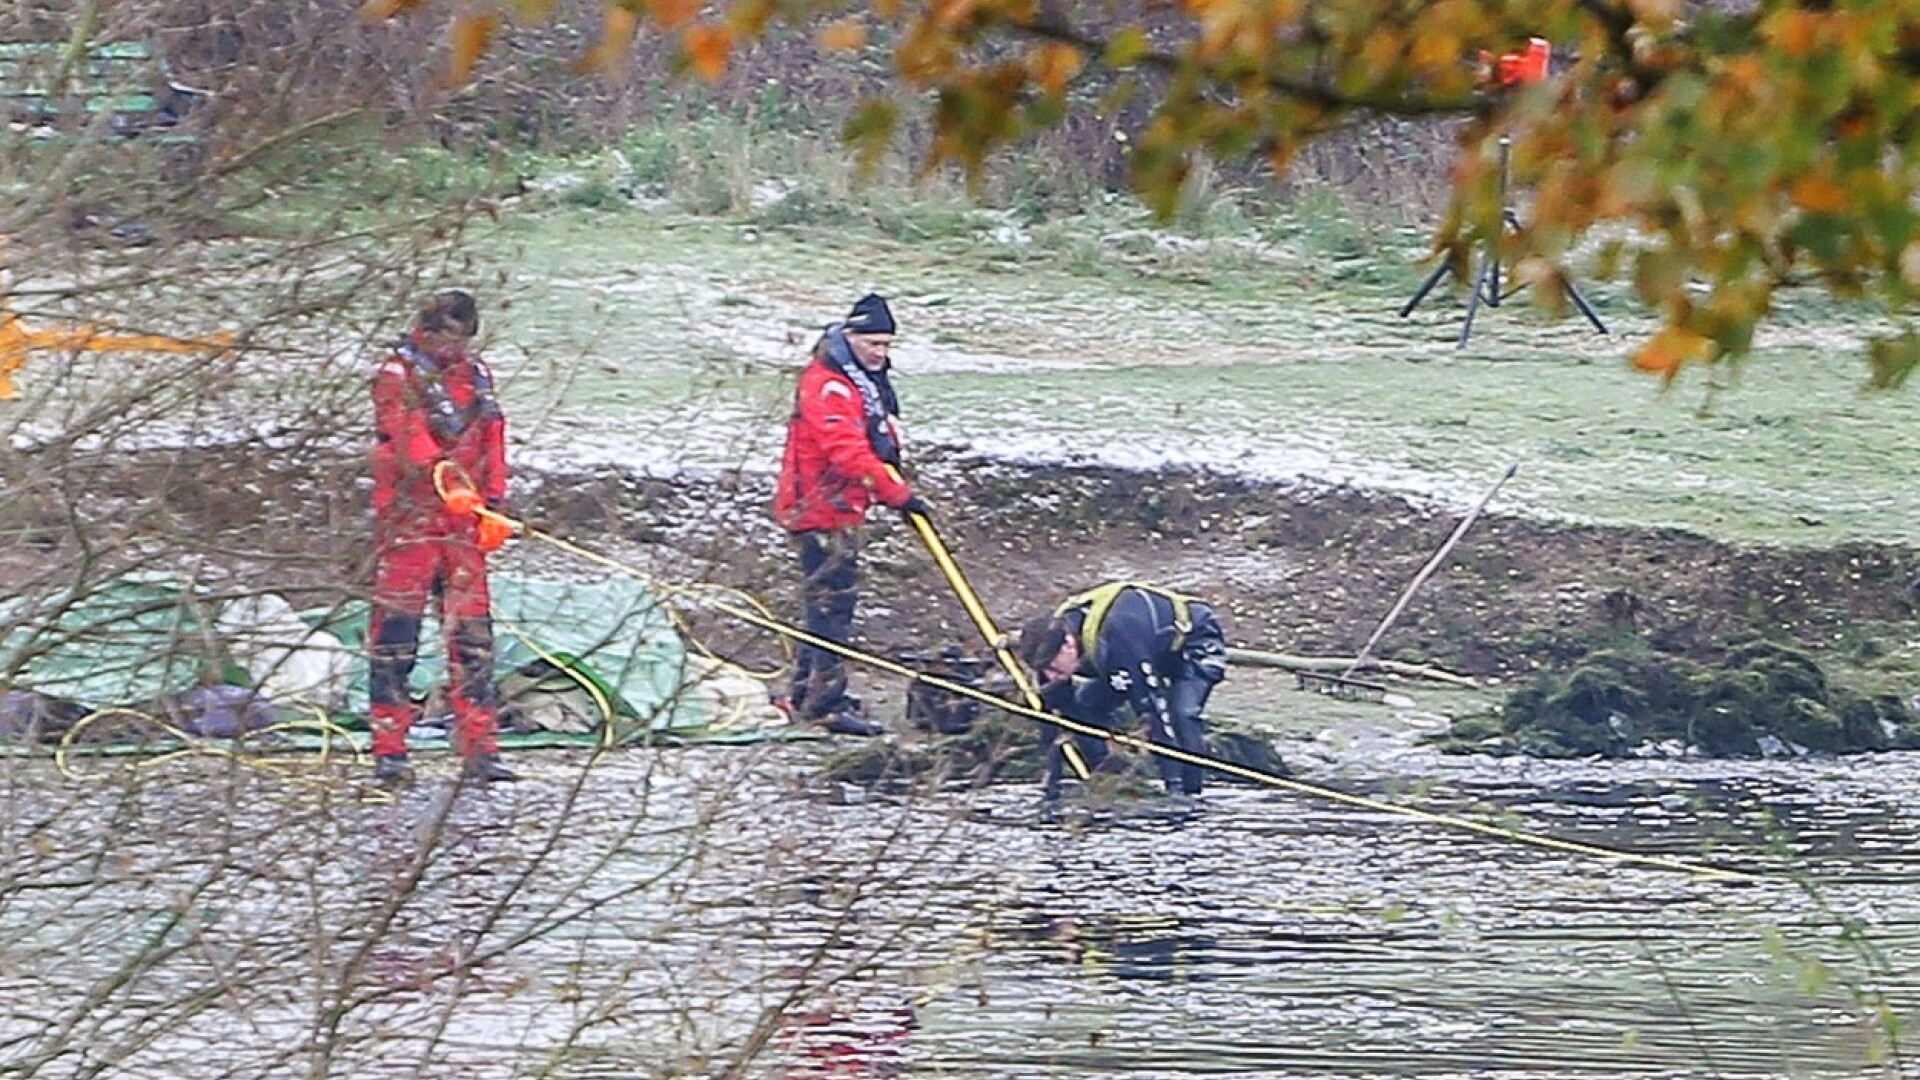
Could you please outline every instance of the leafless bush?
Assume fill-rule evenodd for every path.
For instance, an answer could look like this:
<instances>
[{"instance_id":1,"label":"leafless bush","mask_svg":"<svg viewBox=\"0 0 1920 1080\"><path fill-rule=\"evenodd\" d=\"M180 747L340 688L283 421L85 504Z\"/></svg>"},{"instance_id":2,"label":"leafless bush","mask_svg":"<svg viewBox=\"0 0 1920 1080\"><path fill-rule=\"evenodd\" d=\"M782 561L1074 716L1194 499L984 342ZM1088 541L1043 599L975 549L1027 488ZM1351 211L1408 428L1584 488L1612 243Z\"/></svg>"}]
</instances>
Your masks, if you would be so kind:
<instances>
[{"instance_id":1,"label":"leafless bush","mask_svg":"<svg viewBox=\"0 0 1920 1080\"><path fill-rule=\"evenodd\" d=\"M0 1076L645 1075L753 1076L789 1014L901 944L861 933L854 913L908 875L928 873L925 824L896 815L871 838L872 863L833 867L809 858L806 830L777 826L807 816L781 787L752 779L766 763L738 755L548 759L531 783L483 794L435 780L406 793L396 805L318 773L310 785L213 761L147 769L88 764L115 776L65 783L50 767L9 762L0 773L10 812L0 818L0 986ZM795 921L796 898L812 895L817 918Z\"/></svg>"},{"instance_id":2,"label":"leafless bush","mask_svg":"<svg viewBox=\"0 0 1920 1080\"><path fill-rule=\"evenodd\" d=\"M846 933L852 907L888 879L866 862L824 870L807 859L809 806L779 755L588 754L544 757L511 792L469 792L436 770L396 803L367 788L348 760L210 753L174 758L7 755L0 767L0 1077L485 1075L753 1075L789 1013L890 946ZM42 343L14 374L21 396L0 404L0 639L10 646L2 690L62 616L107 581L151 570L185 582L209 604L274 590L320 605L365 599L363 453L371 431L366 376L421 294L452 283L487 291L461 253L466 227L486 207L456 192L434 204L366 206L339 148L408 144L424 133L459 139L488 94L542 99L506 73L449 97L432 56L441 28L428 24L365 25L331 2L80 3L0 10L0 40L157 42L171 79L202 94L172 127L120 136L104 114L0 129L0 305ZM775 925L769 898L821 889L817 924ZM85 335L170 338L182 351L82 348ZM707 554L684 552L690 572L727 576L722 536ZM898 835L880 835L872 858L911 866ZM549 29L554 57L572 48L565 25Z\"/></svg>"}]
</instances>

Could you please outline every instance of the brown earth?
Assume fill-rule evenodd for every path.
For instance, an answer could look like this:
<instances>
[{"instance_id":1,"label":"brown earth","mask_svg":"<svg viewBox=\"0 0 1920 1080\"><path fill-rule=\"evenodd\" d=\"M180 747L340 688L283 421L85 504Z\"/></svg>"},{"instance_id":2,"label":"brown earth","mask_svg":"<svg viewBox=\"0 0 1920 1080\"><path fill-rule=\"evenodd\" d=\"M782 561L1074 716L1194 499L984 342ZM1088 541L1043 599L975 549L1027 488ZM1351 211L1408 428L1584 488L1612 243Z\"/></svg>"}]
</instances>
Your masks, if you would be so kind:
<instances>
[{"instance_id":1,"label":"brown earth","mask_svg":"<svg viewBox=\"0 0 1920 1080\"><path fill-rule=\"evenodd\" d=\"M1206 474L991 462L950 452L922 452L919 485L935 503L939 527L988 607L1008 629L1076 589L1118 577L1156 581L1215 602L1236 645L1314 655L1352 655L1459 519L1457 512L1392 494L1313 484L1260 484ZM1742 547L1675 530L1600 527L1493 515L1482 517L1384 638L1376 654L1482 676L1511 676L1635 634L1662 648L1709 660L1729 639L1756 632L1783 634L1831 658L1872 657L1913 618L1920 593L1920 552L1864 544L1820 551ZM313 599L365 590L365 483L358 458L287 459L268 450L239 450L121 459L65 474L62 483L0 503L0 572L19 592L79 546L72 538L86 528L95 573L189 563L210 584L310 591ZM664 480L607 472L519 477L517 503L531 522L672 582L707 581L745 589L784 617L797 613L797 575L784 539L765 514L770 477L725 472ZM973 628L914 534L890 514L875 513L865 556L859 635L874 650L899 656L956 644L981 654ZM762 665L775 655L769 636L697 617L695 624L717 651ZM539 543L526 543L505 565L542 573L588 577L609 571ZM116 523L141 530L114 548L102 543Z\"/></svg>"},{"instance_id":2,"label":"brown earth","mask_svg":"<svg viewBox=\"0 0 1920 1080\"><path fill-rule=\"evenodd\" d=\"M1316 655L1353 655L1458 521L1460 513L1396 495L1308 483L1274 486L1191 472L1137 472L1091 467L1026 467L951 454L923 456L920 488L932 494L941 531L988 608L1007 628L1091 583L1124 578L1160 582L1212 601L1224 613L1234 645ZM1735 546L1678 530L1594 527L1489 514L1478 521L1381 642L1377 655L1440 665L1466 674L1510 676L1637 634L1660 648L1709 659L1730 640L1755 633L1785 634L1813 649L1871 649L1870 636L1912 619L1920 592L1920 552L1880 546L1795 550ZM783 615L797 611L796 574L780 534L766 521L764 477L723 476L682 482L546 477L532 499L574 536L616 533L658 564L753 589ZM860 629L864 642L883 653L928 652L950 643L980 654L973 628L914 534L889 514L877 513L865 557Z\"/></svg>"}]
</instances>

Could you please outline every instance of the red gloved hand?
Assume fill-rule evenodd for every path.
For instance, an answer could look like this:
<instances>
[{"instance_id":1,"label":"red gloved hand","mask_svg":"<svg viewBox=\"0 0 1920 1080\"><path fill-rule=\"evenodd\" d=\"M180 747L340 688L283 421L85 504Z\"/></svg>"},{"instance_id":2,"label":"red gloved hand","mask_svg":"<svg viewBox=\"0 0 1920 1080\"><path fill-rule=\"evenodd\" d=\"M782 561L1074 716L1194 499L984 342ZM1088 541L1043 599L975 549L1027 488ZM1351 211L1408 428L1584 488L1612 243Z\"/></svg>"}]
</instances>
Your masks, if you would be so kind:
<instances>
[{"instance_id":1,"label":"red gloved hand","mask_svg":"<svg viewBox=\"0 0 1920 1080\"><path fill-rule=\"evenodd\" d=\"M483 553L490 553L499 549L518 532L517 524L510 519L491 511L482 510L478 514L475 546Z\"/></svg>"},{"instance_id":2,"label":"red gloved hand","mask_svg":"<svg viewBox=\"0 0 1920 1080\"><path fill-rule=\"evenodd\" d=\"M459 488L447 492L444 497L444 502L448 510L457 515L465 515L477 513L485 507L484 499L476 492L469 488Z\"/></svg>"},{"instance_id":3,"label":"red gloved hand","mask_svg":"<svg viewBox=\"0 0 1920 1080\"><path fill-rule=\"evenodd\" d=\"M474 514L485 508L485 500L462 470L451 462L442 461L434 466L433 477L436 489L449 512L458 515Z\"/></svg>"}]
</instances>

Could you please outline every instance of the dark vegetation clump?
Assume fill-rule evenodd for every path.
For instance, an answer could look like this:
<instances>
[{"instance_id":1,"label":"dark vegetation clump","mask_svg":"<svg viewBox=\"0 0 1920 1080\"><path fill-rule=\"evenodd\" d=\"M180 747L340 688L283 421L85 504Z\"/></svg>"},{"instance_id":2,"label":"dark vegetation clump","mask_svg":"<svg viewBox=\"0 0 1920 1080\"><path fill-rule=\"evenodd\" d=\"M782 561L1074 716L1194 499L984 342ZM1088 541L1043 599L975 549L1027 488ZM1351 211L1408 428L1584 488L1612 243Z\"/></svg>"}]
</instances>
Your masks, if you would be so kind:
<instances>
[{"instance_id":1,"label":"dark vegetation clump","mask_svg":"<svg viewBox=\"0 0 1920 1080\"><path fill-rule=\"evenodd\" d=\"M822 765L822 780L888 789L933 783L977 787L996 781L1039 781L1047 765L1037 723L995 712L984 716L963 733L864 743L832 756ZM1217 730L1209 733L1209 754L1214 757L1263 772L1284 776L1289 774L1277 751L1266 741L1248 733ZM1141 795L1157 788L1157 766L1148 754L1117 746L1100 772L1115 778L1138 778ZM1238 782L1236 777L1215 774L1208 782ZM1123 781L1107 780L1109 786Z\"/></svg>"},{"instance_id":2,"label":"dark vegetation clump","mask_svg":"<svg viewBox=\"0 0 1920 1080\"><path fill-rule=\"evenodd\" d=\"M1459 721L1438 745L1451 752L1521 753L1553 758L1647 756L1669 752L1748 758L1808 752L1844 753L1920 747L1920 722L1906 703L1893 694L1868 694L1832 683L1818 661L1798 647L1773 641L1752 641L1730 648L1714 666L1644 648L1598 649L1568 667L1539 672L1507 698L1498 715Z\"/></svg>"}]
</instances>

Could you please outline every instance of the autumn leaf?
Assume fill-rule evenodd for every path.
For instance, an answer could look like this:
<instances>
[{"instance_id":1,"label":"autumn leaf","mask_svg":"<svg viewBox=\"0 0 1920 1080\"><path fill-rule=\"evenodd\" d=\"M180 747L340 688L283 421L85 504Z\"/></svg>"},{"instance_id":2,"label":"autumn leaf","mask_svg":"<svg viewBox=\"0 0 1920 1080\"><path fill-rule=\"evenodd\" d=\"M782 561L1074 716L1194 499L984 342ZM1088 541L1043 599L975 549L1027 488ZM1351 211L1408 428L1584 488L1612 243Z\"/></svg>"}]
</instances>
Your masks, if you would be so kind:
<instances>
[{"instance_id":1,"label":"autumn leaf","mask_svg":"<svg viewBox=\"0 0 1920 1080\"><path fill-rule=\"evenodd\" d=\"M897 122L897 112L892 103L884 100L873 100L864 103L847 121L842 132L844 141L854 149L859 166L863 173L870 172L881 160Z\"/></svg>"},{"instance_id":2,"label":"autumn leaf","mask_svg":"<svg viewBox=\"0 0 1920 1080\"><path fill-rule=\"evenodd\" d=\"M447 78L449 86L460 86L468 80L476 63L497 31L502 19L496 13L464 13L456 19L450 31L450 47Z\"/></svg>"},{"instance_id":3,"label":"autumn leaf","mask_svg":"<svg viewBox=\"0 0 1920 1080\"><path fill-rule=\"evenodd\" d=\"M1845 191L1831 179L1822 174L1806 174L1796 179L1792 185L1791 198L1795 205L1811 213L1837 214L1846 208L1847 200Z\"/></svg>"},{"instance_id":4,"label":"autumn leaf","mask_svg":"<svg viewBox=\"0 0 1920 1080\"><path fill-rule=\"evenodd\" d=\"M576 67L589 71L598 71L610 77L617 76L622 70L638 28L638 15L634 10L618 4L608 3L603 6L601 35Z\"/></svg>"},{"instance_id":5,"label":"autumn leaf","mask_svg":"<svg viewBox=\"0 0 1920 1080\"><path fill-rule=\"evenodd\" d=\"M1899 278L1909 290L1920 290L1920 239L1910 242L1903 247L1899 259Z\"/></svg>"},{"instance_id":6,"label":"autumn leaf","mask_svg":"<svg viewBox=\"0 0 1920 1080\"><path fill-rule=\"evenodd\" d=\"M1284 174L1290 165L1299 148L1298 143L1290 139L1274 140L1268 151L1267 158L1269 166L1277 174Z\"/></svg>"},{"instance_id":7,"label":"autumn leaf","mask_svg":"<svg viewBox=\"0 0 1920 1080\"><path fill-rule=\"evenodd\" d=\"M910 84L930 84L942 79L952 71L957 59L957 50L952 38L933 32L924 23L921 28L895 49L895 66L901 77Z\"/></svg>"},{"instance_id":8,"label":"autumn leaf","mask_svg":"<svg viewBox=\"0 0 1920 1080\"><path fill-rule=\"evenodd\" d=\"M866 43L866 31L860 24L852 20L841 20L822 28L816 36L816 44L821 50L829 52L843 52L857 50Z\"/></svg>"},{"instance_id":9,"label":"autumn leaf","mask_svg":"<svg viewBox=\"0 0 1920 1080\"><path fill-rule=\"evenodd\" d=\"M1800 59L1812 55L1818 46L1821 15L1803 10L1790 10L1782 12L1774 18L1770 31L1771 35L1783 54L1789 58Z\"/></svg>"},{"instance_id":10,"label":"autumn leaf","mask_svg":"<svg viewBox=\"0 0 1920 1080\"><path fill-rule=\"evenodd\" d=\"M672 31L687 25L697 16L701 7L701 0L650 0L649 7L656 25L663 30Z\"/></svg>"},{"instance_id":11,"label":"autumn leaf","mask_svg":"<svg viewBox=\"0 0 1920 1080\"><path fill-rule=\"evenodd\" d=\"M1873 339L1868 346L1871 385L1876 389L1897 389L1905 384L1920 362L1920 339L1910 327L1897 337L1884 337Z\"/></svg>"},{"instance_id":12,"label":"autumn leaf","mask_svg":"<svg viewBox=\"0 0 1920 1080\"><path fill-rule=\"evenodd\" d=\"M1686 363L1711 359L1714 353L1713 343L1706 337L1685 328L1669 326L1660 331L1633 356L1633 366L1641 371L1660 375L1670 382Z\"/></svg>"},{"instance_id":13,"label":"autumn leaf","mask_svg":"<svg viewBox=\"0 0 1920 1080\"><path fill-rule=\"evenodd\" d=\"M1149 54L1151 46L1143 30L1137 27L1124 27L1113 36L1107 44L1104 60L1105 64L1115 69L1127 69Z\"/></svg>"},{"instance_id":14,"label":"autumn leaf","mask_svg":"<svg viewBox=\"0 0 1920 1080\"><path fill-rule=\"evenodd\" d=\"M1644 26L1665 27L1670 25L1682 14L1683 4L1678 0L1628 0L1627 6L1632 13L1636 21Z\"/></svg>"},{"instance_id":15,"label":"autumn leaf","mask_svg":"<svg viewBox=\"0 0 1920 1080\"><path fill-rule=\"evenodd\" d=\"M979 5L978 0L931 0L931 16L934 23L949 30L963 26L970 21Z\"/></svg>"},{"instance_id":16,"label":"autumn leaf","mask_svg":"<svg viewBox=\"0 0 1920 1080\"><path fill-rule=\"evenodd\" d=\"M1079 50L1070 45L1049 42L1036 47L1027 57L1028 70L1034 80L1047 94L1057 96L1064 92L1067 83L1081 68L1083 59Z\"/></svg>"},{"instance_id":17,"label":"autumn leaf","mask_svg":"<svg viewBox=\"0 0 1920 1080\"><path fill-rule=\"evenodd\" d=\"M723 23L703 23L687 28L682 35L683 44L694 72L701 78L710 82L719 79L726 71L733 40L732 30Z\"/></svg>"},{"instance_id":18,"label":"autumn leaf","mask_svg":"<svg viewBox=\"0 0 1920 1080\"><path fill-rule=\"evenodd\" d=\"M422 6L427 0L366 0L357 11L362 18L375 21L383 21L404 15Z\"/></svg>"},{"instance_id":19,"label":"autumn leaf","mask_svg":"<svg viewBox=\"0 0 1920 1080\"><path fill-rule=\"evenodd\" d=\"M1437 71L1451 65L1457 65L1463 52L1463 44L1457 36L1443 32L1419 34L1412 43L1410 61L1416 70L1423 72Z\"/></svg>"}]
</instances>

